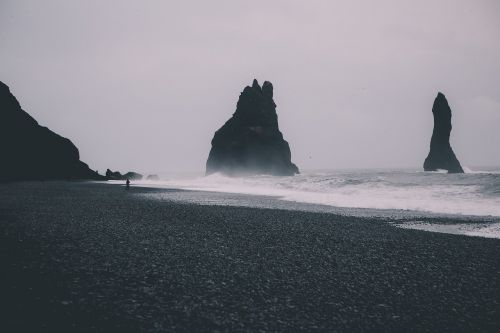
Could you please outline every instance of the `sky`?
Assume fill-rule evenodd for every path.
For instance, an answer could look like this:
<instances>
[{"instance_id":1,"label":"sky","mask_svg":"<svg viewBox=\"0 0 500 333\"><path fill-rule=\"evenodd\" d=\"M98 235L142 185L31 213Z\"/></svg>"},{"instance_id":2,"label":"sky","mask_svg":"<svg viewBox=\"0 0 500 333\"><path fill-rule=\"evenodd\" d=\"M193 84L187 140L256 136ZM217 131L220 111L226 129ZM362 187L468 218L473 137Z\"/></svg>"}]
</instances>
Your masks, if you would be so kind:
<instances>
[{"instance_id":1,"label":"sky","mask_svg":"<svg viewBox=\"0 0 500 333\"><path fill-rule=\"evenodd\" d=\"M455 1L350 1L286 0L136 1L0 0L0 80L8 85L25 110L41 124L70 139L79 148L81 159L102 173L106 168L147 173L178 171L204 171L213 135L234 112L240 92L255 79L273 82L280 128L292 151L292 160L301 169L354 168L421 168L428 151L433 124L432 105L438 91L445 94L453 112L451 145L464 167L500 166L500 2L495 0Z\"/></svg>"}]
</instances>

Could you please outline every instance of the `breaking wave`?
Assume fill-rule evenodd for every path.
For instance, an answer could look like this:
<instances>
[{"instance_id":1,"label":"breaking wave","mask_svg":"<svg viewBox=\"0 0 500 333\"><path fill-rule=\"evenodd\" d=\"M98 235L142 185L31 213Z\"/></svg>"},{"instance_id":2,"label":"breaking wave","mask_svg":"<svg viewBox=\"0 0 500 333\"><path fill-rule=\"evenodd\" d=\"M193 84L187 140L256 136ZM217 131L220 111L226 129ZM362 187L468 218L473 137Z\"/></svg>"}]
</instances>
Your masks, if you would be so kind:
<instances>
[{"instance_id":1,"label":"breaking wave","mask_svg":"<svg viewBox=\"0 0 500 333\"><path fill-rule=\"evenodd\" d=\"M470 171L465 174L449 174L437 172L425 172L402 170L375 170L340 171L307 172L293 177L256 176L241 178L234 178L216 174L205 177L175 178L154 182L141 181L140 185L191 190L274 196L283 200L350 208L358 208L407 210L443 214L500 217L500 171Z\"/></svg>"}]
</instances>

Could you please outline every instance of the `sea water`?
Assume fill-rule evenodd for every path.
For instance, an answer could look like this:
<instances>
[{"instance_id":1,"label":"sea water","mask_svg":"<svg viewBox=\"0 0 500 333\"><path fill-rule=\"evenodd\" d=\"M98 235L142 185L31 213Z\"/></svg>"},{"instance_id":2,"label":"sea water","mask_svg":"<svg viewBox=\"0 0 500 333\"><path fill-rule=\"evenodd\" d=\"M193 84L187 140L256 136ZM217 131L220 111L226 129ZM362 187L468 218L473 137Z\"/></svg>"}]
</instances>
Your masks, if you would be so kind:
<instances>
[{"instance_id":1,"label":"sea water","mask_svg":"<svg viewBox=\"0 0 500 333\"><path fill-rule=\"evenodd\" d=\"M468 222L480 222L473 231L468 228L462 234L478 235L478 228L486 228L485 234L494 235L497 231L500 237L500 185L500 169L467 169L465 174L449 174L445 172L427 172L406 169L334 170L325 170L305 171L298 175L285 177L267 176L228 177L220 174L214 174L209 176L169 177L157 182L142 181L134 183L137 185L223 193L243 194L272 197L281 201L327 206L340 209L339 212L367 216L387 216L388 212L397 213L417 219L412 223L404 226L427 230L433 229L432 223L418 221L418 217L431 217L440 216L455 217ZM227 196L221 196L214 202L224 204L225 199L228 205L236 201ZM249 196L245 205L252 206L252 200ZM451 231L449 223L444 232ZM240 204L246 199L240 199L235 202ZM438 227L431 231L442 231Z\"/></svg>"}]
</instances>

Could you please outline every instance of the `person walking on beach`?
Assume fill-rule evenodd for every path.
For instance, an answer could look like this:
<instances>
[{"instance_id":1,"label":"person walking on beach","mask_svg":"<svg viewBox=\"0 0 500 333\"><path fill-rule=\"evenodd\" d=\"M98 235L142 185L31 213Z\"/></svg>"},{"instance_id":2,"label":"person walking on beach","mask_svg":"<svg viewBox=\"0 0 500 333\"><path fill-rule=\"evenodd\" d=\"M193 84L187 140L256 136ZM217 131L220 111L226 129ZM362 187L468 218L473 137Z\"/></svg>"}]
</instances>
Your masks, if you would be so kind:
<instances>
[{"instance_id":1,"label":"person walking on beach","mask_svg":"<svg viewBox=\"0 0 500 333\"><path fill-rule=\"evenodd\" d=\"M129 190L130 186L130 181L127 177L126 182L126 190Z\"/></svg>"}]
</instances>

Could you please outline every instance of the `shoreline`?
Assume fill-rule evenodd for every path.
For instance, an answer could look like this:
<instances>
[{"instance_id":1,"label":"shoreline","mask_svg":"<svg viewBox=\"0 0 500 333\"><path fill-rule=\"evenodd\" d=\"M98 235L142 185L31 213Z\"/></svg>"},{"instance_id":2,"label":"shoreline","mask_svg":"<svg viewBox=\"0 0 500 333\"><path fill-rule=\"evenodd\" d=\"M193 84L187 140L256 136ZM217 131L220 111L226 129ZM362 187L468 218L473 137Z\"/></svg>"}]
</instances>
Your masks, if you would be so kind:
<instances>
[{"instance_id":1,"label":"shoreline","mask_svg":"<svg viewBox=\"0 0 500 333\"><path fill-rule=\"evenodd\" d=\"M433 233L395 228L382 219L336 215L328 213L222 206L212 206L146 199L143 194L170 191L132 187L126 192L122 187L88 182L27 182L2 185L0 189L0 214L1 258L7 274L2 277L2 309L6 319L3 324L12 331L41 329L79 331L177 331L314 330L457 331L472 330L493 331L500 328L499 294L500 242L495 239Z\"/></svg>"},{"instance_id":2,"label":"shoreline","mask_svg":"<svg viewBox=\"0 0 500 333\"><path fill-rule=\"evenodd\" d=\"M243 178L226 177L222 175L214 175L207 177L168 179L156 182L136 181L133 185L156 188L175 188L199 192L224 193L233 195L264 196L277 198L284 202L295 203L304 205L329 207L335 213L369 217L374 216L390 217L402 215L414 217L447 218L466 220L500 222L500 212L497 208L500 202L494 193L495 189L483 177L492 177L491 172L479 179L473 173L475 187L471 185L471 180L461 175L450 176L423 172L408 172L404 170L385 170L362 174L352 171L333 170L328 173L311 173L293 177L273 178L262 176ZM497 181L497 177L491 181Z\"/></svg>"},{"instance_id":3,"label":"shoreline","mask_svg":"<svg viewBox=\"0 0 500 333\"><path fill-rule=\"evenodd\" d=\"M164 201L173 201L181 203L194 203L202 205L229 207L245 207L263 209L273 209L294 210L317 213L326 213L334 215L350 216L356 218L365 218L389 221L392 225L396 227L457 235L463 235L471 237L480 237L500 239L500 217L494 216L483 216L437 213L422 211L399 209L386 209L364 208L341 207L330 205L289 200L277 195L269 195L203 190L177 188L160 185L142 183L134 186L140 188L155 190L155 192L144 194L148 199ZM171 191L183 193L181 195L172 195ZM119 187L122 183L108 183Z\"/></svg>"}]
</instances>

